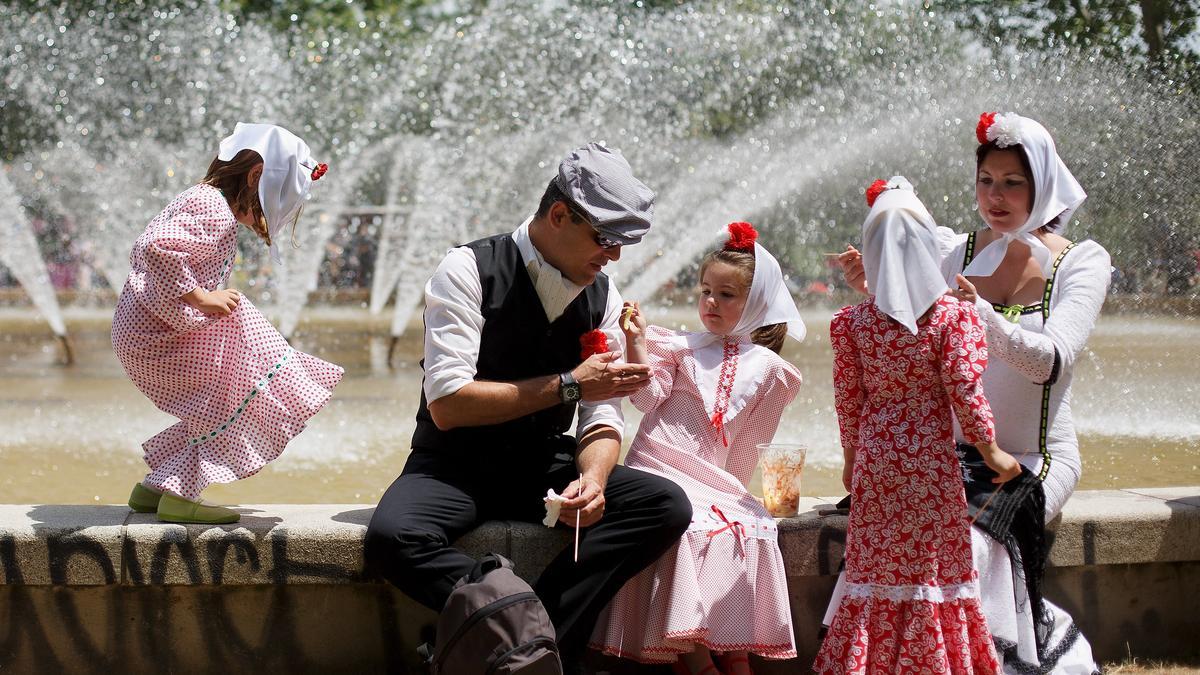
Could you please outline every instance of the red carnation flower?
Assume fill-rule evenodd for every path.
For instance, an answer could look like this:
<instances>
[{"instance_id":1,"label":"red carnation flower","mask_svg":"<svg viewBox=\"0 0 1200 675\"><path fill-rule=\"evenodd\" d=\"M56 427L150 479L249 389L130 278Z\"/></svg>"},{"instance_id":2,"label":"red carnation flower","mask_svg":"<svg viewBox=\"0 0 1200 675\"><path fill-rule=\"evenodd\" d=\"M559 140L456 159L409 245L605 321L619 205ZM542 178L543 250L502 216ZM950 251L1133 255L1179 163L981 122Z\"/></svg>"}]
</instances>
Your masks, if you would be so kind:
<instances>
[{"instance_id":1,"label":"red carnation flower","mask_svg":"<svg viewBox=\"0 0 1200 675\"><path fill-rule=\"evenodd\" d=\"M729 234L729 238L724 247L726 250L753 251L754 245L757 238L757 232L749 222L731 222L727 227Z\"/></svg>"},{"instance_id":2,"label":"red carnation flower","mask_svg":"<svg viewBox=\"0 0 1200 675\"><path fill-rule=\"evenodd\" d=\"M311 180L316 181L320 179L328 170L328 165L325 163L319 163L312 171L311 176Z\"/></svg>"},{"instance_id":3,"label":"red carnation flower","mask_svg":"<svg viewBox=\"0 0 1200 675\"><path fill-rule=\"evenodd\" d=\"M585 360L596 354L609 352L607 335L602 331L598 329L594 329L580 336L581 352L581 359Z\"/></svg>"},{"instance_id":4,"label":"red carnation flower","mask_svg":"<svg viewBox=\"0 0 1200 675\"><path fill-rule=\"evenodd\" d=\"M872 207L879 196L881 194L888 189L887 184L885 180L880 179L873 182L866 190L866 200L868 207Z\"/></svg>"},{"instance_id":5,"label":"red carnation flower","mask_svg":"<svg viewBox=\"0 0 1200 675\"><path fill-rule=\"evenodd\" d=\"M981 145L988 143L987 131L993 124L996 114L995 112L985 112L980 115L976 130L977 139Z\"/></svg>"}]
</instances>

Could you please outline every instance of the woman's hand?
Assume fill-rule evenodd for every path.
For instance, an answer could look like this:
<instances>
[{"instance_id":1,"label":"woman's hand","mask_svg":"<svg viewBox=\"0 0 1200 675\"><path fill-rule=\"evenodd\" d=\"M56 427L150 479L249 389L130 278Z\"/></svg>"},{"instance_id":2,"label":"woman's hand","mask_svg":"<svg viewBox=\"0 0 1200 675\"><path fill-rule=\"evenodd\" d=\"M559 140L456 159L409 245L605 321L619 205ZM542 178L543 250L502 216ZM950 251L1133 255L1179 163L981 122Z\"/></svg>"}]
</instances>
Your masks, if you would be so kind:
<instances>
[{"instance_id":1,"label":"woman's hand","mask_svg":"<svg viewBox=\"0 0 1200 675\"><path fill-rule=\"evenodd\" d=\"M959 288L950 290L946 293L964 302L974 304L978 297L976 287L961 274L957 274L956 278Z\"/></svg>"},{"instance_id":2,"label":"woman's hand","mask_svg":"<svg viewBox=\"0 0 1200 675\"><path fill-rule=\"evenodd\" d=\"M869 293L861 253L851 245L847 245L846 251L838 255L836 259L842 270L844 279L850 288L862 294Z\"/></svg>"},{"instance_id":3,"label":"woman's hand","mask_svg":"<svg viewBox=\"0 0 1200 675\"><path fill-rule=\"evenodd\" d=\"M205 314L211 314L226 315L231 314L240 302L242 295L235 289L222 289L210 292L198 287L180 297L183 301Z\"/></svg>"}]
</instances>

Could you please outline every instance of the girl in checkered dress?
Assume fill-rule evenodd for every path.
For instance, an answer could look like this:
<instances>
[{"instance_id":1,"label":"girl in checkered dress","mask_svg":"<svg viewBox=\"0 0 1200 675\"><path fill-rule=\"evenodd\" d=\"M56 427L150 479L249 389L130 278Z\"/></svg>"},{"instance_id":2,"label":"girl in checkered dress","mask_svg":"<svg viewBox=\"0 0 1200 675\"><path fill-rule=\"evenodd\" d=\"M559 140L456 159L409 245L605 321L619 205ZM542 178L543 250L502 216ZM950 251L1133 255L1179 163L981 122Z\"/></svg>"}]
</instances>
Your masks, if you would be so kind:
<instances>
[{"instance_id":1,"label":"girl in checkered dress","mask_svg":"<svg viewBox=\"0 0 1200 675\"><path fill-rule=\"evenodd\" d=\"M201 501L200 494L211 483L227 483L252 475L281 453L286 445L326 403L344 371L340 367L293 349L250 301L226 286L236 252L238 224L246 224L270 246L273 258L279 259L273 239L288 222L294 223L312 182L324 173L325 165L313 162L307 144L284 129L272 125L238 124L233 135L224 140L204 179L175 198L148 226L132 247L130 274L121 292L112 327L113 348L133 383L160 409L180 420L142 444L150 473L135 486L128 503L135 512L155 512L161 521L229 524L240 517L235 511Z\"/></svg>"},{"instance_id":2,"label":"girl in checkered dress","mask_svg":"<svg viewBox=\"0 0 1200 675\"><path fill-rule=\"evenodd\" d=\"M645 414L624 464L672 479L686 490L693 504L693 522L677 546L626 584L610 604L593 634L592 646L604 652L646 663L673 663L679 673L718 673L712 659L715 651L725 672L749 673L748 652L776 660L796 657L783 559L777 544L777 522L746 488L758 461L757 445L772 441L783 411L798 392L802 379L797 369L778 355L786 335L802 340L805 329L775 259L755 241L756 233L748 223L732 223L725 247L708 255L701 264L698 309L705 331L687 334L648 325L636 304L628 305L623 327L628 341L628 361L652 364L651 381L630 400Z\"/></svg>"}]
</instances>

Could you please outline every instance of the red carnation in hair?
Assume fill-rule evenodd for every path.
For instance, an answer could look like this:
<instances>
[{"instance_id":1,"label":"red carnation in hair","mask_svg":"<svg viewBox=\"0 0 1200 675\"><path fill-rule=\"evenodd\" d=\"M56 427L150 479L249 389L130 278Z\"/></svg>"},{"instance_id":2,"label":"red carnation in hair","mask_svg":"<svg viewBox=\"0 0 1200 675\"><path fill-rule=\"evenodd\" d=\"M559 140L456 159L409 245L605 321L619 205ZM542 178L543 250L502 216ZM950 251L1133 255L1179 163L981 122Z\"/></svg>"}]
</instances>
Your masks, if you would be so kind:
<instances>
[{"instance_id":1,"label":"red carnation in hair","mask_svg":"<svg viewBox=\"0 0 1200 675\"><path fill-rule=\"evenodd\" d=\"M581 352L581 357L584 361L595 354L608 352L608 342L606 334L602 331L598 329L594 329L580 336Z\"/></svg>"},{"instance_id":2,"label":"red carnation in hair","mask_svg":"<svg viewBox=\"0 0 1200 675\"><path fill-rule=\"evenodd\" d=\"M987 131L993 124L996 114L995 112L985 112L980 115L976 130L977 139L981 145L988 143Z\"/></svg>"},{"instance_id":3,"label":"red carnation in hair","mask_svg":"<svg viewBox=\"0 0 1200 675\"><path fill-rule=\"evenodd\" d=\"M867 206L872 208L879 195L888 189L886 181L881 179L877 179L865 190Z\"/></svg>"},{"instance_id":4,"label":"red carnation in hair","mask_svg":"<svg viewBox=\"0 0 1200 675\"><path fill-rule=\"evenodd\" d=\"M757 238L757 232L749 222L731 222L727 227L729 234L729 238L724 247L726 250L753 251L754 245Z\"/></svg>"},{"instance_id":5,"label":"red carnation in hair","mask_svg":"<svg viewBox=\"0 0 1200 675\"><path fill-rule=\"evenodd\" d=\"M311 176L311 180L316 181L320 179L328 170L328 165L325 163L319 163L312 171Z\"/></svg>"}]
</instances>

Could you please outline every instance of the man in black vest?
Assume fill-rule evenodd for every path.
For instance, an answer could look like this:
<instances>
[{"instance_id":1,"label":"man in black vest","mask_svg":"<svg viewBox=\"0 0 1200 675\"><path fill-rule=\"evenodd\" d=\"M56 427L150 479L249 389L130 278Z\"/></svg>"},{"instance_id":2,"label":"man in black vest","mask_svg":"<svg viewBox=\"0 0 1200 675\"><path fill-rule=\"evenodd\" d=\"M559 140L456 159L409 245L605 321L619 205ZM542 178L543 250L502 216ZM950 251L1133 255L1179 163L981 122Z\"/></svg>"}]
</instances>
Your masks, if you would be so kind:
<instances>
[{"instance_id":1,"label":"man in black vest","mask_svg":"<svg viewBox=\"0 0 1200 675\"><path fill-rule=\"evenodd\" d=\"M564 663L577 666L599 613L622 584L676 543L691 521L691 506L683 491L669 480L617 465L623 429L620 400L647 384L649 366L619 362L622 339L618 324L622 301L602 267L619 258L622 246L636 244L650 227L655 194L635 177L622 156L594 143L575 150L562 161L534 216L511 233L486 238L450 250L426 286L424 383L411 454L401 474L383 496L367 530L367 563L416 601L440 612L456 581L471 570L476 561L449 544L486 519L540 521L545 515L543 498L550 488L570 498L563 503L558 522L573 529L578 515L582 528L577 563L568 547L544 570L535 588L554 623ZM607 334L612 351L581 359L581 336L597 328ZM567 435L578 404L579 418L575 436Z\"/></svg>"}]
</instances>

